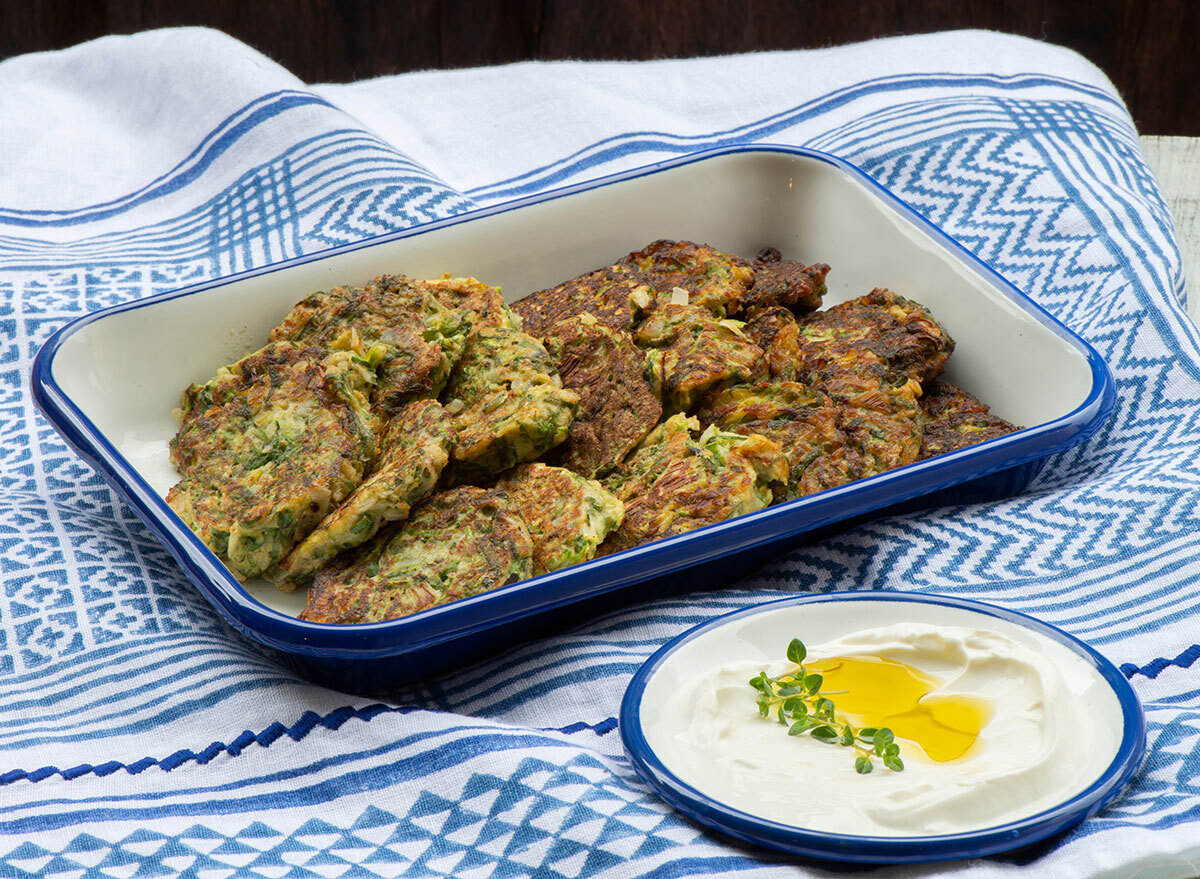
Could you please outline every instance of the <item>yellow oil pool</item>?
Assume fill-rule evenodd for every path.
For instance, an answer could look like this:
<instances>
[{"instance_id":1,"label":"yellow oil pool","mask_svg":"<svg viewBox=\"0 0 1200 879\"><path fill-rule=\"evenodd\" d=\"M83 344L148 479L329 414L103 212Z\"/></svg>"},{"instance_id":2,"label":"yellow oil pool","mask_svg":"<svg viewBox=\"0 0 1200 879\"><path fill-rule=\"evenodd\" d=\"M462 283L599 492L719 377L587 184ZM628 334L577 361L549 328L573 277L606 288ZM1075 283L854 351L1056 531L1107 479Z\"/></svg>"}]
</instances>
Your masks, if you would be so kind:
<instances>
[{"instance_id":1,"label":"yellow oil pool","mask_svg":"<svg viewBox=\"0 0 1200 879\"><path fill-rule=\"evenodd\" d=\"M824 676L820 695L827 695L835 702L838 713L857 727L888 727L895 736L916 742L933 761L946 762L960 758L972 747L979 733L991 717L987 700L955 695L935 695L942 683L928 675L901 662L874 657L836 657L806 664L806 669Z\"/></svg>"}]
</instances>

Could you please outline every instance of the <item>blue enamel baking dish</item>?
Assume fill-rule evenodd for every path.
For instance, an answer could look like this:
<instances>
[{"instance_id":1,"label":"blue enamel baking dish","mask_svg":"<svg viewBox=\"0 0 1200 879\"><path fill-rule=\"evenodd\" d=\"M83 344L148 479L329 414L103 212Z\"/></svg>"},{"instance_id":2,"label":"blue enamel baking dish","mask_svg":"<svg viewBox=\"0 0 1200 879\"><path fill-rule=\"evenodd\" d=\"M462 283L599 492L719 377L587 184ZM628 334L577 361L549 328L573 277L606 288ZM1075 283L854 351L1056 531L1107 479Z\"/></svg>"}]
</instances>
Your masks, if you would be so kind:
<instances>
[{"instance_id":1,"label":"blue enamel baking dish","mask_svg":"<svg viewBox=\"0 0 1200 879\"><path fill-rule=\"evenodd\" d=\"M31 386L38 406L67 442L106 479L169 550L189 579L236 630L277 650L303 674L347 691L379 690L440 671L606 605L641 600L654 589L710 586L762 559L883 509L1017 493L1035 476L1047 456L1083 442L1104 424L1116 402L1112 375L1098 353L979 260L859 170L835 157L793 147L749 146L706 151L88 314L50 337L35 359ZM722 250L749 256L770 244L791 258L832 264L827 305L885 285L928 306L958 342L946 377L988 403L996 413L1027 428L1006 437L387 623L343 627L298 621L304 595L279 593L264 582L240 584L166 505L163 497L177 478L166 454L176 426L171 414L182 388L260 346L291 305L313 290L365 280L385 272L421 277L473 274L514 300L664 237L706 242Z\"/></svg>"}]
</instances>

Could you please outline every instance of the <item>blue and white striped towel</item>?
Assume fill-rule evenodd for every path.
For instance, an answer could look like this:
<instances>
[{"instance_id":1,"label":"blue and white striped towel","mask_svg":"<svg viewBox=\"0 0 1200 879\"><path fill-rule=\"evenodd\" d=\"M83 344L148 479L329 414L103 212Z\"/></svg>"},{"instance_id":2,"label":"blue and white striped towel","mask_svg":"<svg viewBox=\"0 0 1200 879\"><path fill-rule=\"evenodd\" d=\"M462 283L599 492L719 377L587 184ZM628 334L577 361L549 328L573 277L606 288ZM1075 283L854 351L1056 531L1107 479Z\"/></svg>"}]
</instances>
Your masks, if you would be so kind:
<instances>
[{"instance_id":1,"label":"blue and white striped towel","mask_svg":"<svg viewBox=\"0 0 1200 879\"><path fill-rule=\"evenodd\" d=\"M1184 287L1171 222L1124 108L1103 76L1072 52L978 31L901 39L836 49L645 64L540 64L401 76L350 85L309 87L247 47L211 30L174 30L103 41L0 63L0 816L0 875L82 877L554 877L815 876L824 868L731 844L682 820L650 795L623 758L613 719L628 676L664 640L719 613L790 591L905 588L971 596L1035 614L1088 640L1127 672L1148 710L1150 757L1134 783L1105 813L1030 853L872 875L1004 877L1032 863L1041 877L1130 876L1153 864L1185 876L1200 852L1200 464L1200 339L1178 306ZM1120 394L1116 417L1085 447L1057 456L1025 494L1001 503L940 509L873 522L801 550L725 590L639 607L373 704L299 682L220 622L142 525L34 412L27 385L31 356L53 330L89 310L693 150L747 140L802 144L847 157L926 214L1089 340L1113 366Z\"/></svg>"}]
</instances>

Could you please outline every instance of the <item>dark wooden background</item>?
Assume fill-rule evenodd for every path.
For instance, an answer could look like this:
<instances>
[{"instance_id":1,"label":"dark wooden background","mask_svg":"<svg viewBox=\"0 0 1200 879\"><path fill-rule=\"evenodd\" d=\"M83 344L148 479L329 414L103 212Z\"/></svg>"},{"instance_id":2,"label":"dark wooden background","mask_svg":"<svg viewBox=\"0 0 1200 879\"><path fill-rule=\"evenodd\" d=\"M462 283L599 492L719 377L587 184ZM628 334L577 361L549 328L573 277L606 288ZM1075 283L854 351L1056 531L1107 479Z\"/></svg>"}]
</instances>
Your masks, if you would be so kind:
<instances>
[{"instance_id":1,"label":"dark wooden background","mask_svg":"<svg viewBox=\"0 0 1200 879\"><path fill-rule=\"evenodd\" d=\"M158 0L0 0L0 58L33 51L61 48L102 35L178 25L204 25L219 28L258 49L309 82L339 82L420 69L477 66L531 59L644 59L829 46L881 36L970 27L1006 31L1071 47L1099 66L1121 91L1142 133L1200 136L1200 0L790 0L409 0L209 0L199 3Z\"/></svg>"}]
</instances>

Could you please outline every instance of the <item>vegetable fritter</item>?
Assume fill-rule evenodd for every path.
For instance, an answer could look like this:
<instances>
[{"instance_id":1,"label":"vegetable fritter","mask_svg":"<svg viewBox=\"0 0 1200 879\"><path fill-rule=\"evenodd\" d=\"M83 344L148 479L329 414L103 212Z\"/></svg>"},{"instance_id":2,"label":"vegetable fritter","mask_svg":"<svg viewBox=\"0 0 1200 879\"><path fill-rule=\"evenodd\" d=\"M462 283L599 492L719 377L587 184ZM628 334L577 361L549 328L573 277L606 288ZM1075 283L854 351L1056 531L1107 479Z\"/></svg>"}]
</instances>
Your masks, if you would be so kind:
<instances>
[{"instance_id":1,"label":"vegetable fritter","mask_svg":"<svg viewBox=\"0 0 1200 879\"><path fill-rule=\"evenodd\" d=\"M335 510L267 575L282 591L291 591L340 552L363 544L377 533L385 523L407 519L411 507L432 493L448 460L453 434L449 414L435 400L418 400L405 405L391 420L383 439L382 450L369 475L340 507Z\"/></svg>"},{"instance_id":2,"label":"vegetable fritter","mask_svg":"<svg viewBox=\"0 0 1200 879\"><path fill-rule=\"evenodd\" d=\"M443 306L431 289L431 282L412 280L406 277L384 275L363 286L338 286L327 292L315 292L297 304L271 334L271 341L287 340L329 346L351 331L359 336L364 350L378 349L379 370L371 401L389 416L410 399L437 396L461 353L475 316L466 309L451 310Z\"/></svg>"},{"instance_id":3,"label":"vegetable fritter","mask_svg":"<svg viewBox=\"0 0 1200 879\"><path fill-rule=\"evenodd\" d=\"M448 485L483 480L514 465L537 458L566 439L568 430L580 406L579 395L563 388L554 364L542 343L523 332L503 327L485 327L472 335L443 396L454 415L453 425L456 437L445 479Z\"/></svg>"},{"instance_id":4,"label":"vegetable fritter","mask_svg":"<svg viewBox=\"0 0 1200 879\"><path fill-rule=\"evenodd\" d=\"M763 308L756 308L748 312L743 330L747 337L763 350L764 358L760 366L761 377L779 381L797 381L800 364L800 330L795 318L788 309L778 306Z\"/></svg>"},{"instance_id":5,"label":"vegetable fritter","mask_svg":"<svg viewBox=\"0 0 1200 879\"><path fill-rule=\"evenodd\" d=\"M558 570L591 559L606 536L618 526L624 517L624 504L598 483L563 468L533 463L521 465L496 485L507 492L528 528L533 541L533 575L537 575Z\"/></svg>"},{"instance_id":6,"label":"vegetable fritter","mask_svg":"<svg viewBox=\"0 0 1200 879\"><path fill-rule=\"evenodd\" d=\"M392 619L528 578L532 572L532 542L528 529L505 492L465 486L435 495L417 508L398 529L382 532L371 542L318 571L309 589L307 605L300 618L308 621L343 624L375 622Z\"/></svg>"},{"instance_id":7,"label":"vegetable fritter","mask_svg":"<svg viewBox=\"0 0 1200 879\"><path fill-rule=\"evenodd\" d=\"M857 453L848 446L847 438L839 426L841 412L825 395L796 382L786 382L734 386L718 391L705 400L697 414L702 424L714 424L721 429L744 435L759 434L779 444L788 462L787 490L785 499L789 500L850 482L862 472L862 463Z\"/></svg>"},{"instance_id":8,"label":"vegetable fritter","mask_svg":"<svg viewBox=\"0 0 1200 879\"><path fill-rule=\"evenodd\" d=\"M904 372L917 382L927 382L940 375L955 343L926 308L889 290L878 288L866 295L806 316L801 322L801 380L829 366L861 360L867 352L877 361Z\"/></svg>"},{"instance_id":9,"label":"vegetable fritter","mask_svg":"<svg viewBox=\"0 0 1200 879\"><path fill-rule=\"evenodd\" d=\"M847 436L850 446L860 457L862 464L859 479L915 462L920 451L924 417L918 401L921 394L921 384L899 372L866 359L852 364L832 367L816 374L813 386L826 393L841 410L840 426Z\"/></svg>"},{"instance_id":10,"label":"vegetable fritter","mask_svg":"<svg viewBox=\"0 0 1200 879\"><path fill-rule=\"evenodd\" d=\"M699 306L668 304L657 309L637 329L634 338L638 345L649 349L647 356L647 375L663 402L664 412L671 413L688 411L710 390L721 383L750 381L760 366L764 352L744 334L740 321L720 320Z\"/></svg>"},{"instance_id":11,"label":"vegetable fritter","mask_svg":"<svg viewBox=\"0 0 1200 879\"><path fill-rule=\"evenodd\" d=\"M566 441L551 453L552 462L588 477L607 474L657 424L662 414L662 403L645 375L645 354L634 345L628 333L606 327L588 313L556 323L546 334L547 349L554 359L564 386L580 395L581 408L577 418L571 425Z\"/></svg>"},{"instance_id":12,"label":"vegetable fritter","mask_svg":"<svg viewBox=\"0 0 1200 879\"><path fill-rule=\"evenodd\" d=\"M625 519L600 548L601 554L608 554L768 507L788 477L787 462L778 444L758 434L747 437L709 427L698 437L693 436L700 428L696 418L677 413L653 430L633 453L603 484L625 504Z\"/></svg>"},{"instance_id":13,"label":"vegetable fritter","mask_svg":"<svg viewBox=\"0 0 1200 879\"><path fill-rule=\"evenodd\" d=\"M184 478L168 492L167 502L191 528L240 578L255 578L276 563L336 505L354 489L375 453L377 425L367 399L374 374L358 350L330 350L277 341L225 368L206 386L193 386L183 393L183 425L170 443L170 456Z\"/></svg>"},{"instance_id":14,"label":"vegetable fritter","mask_svg":"<svg viewBox=\"0 0 1200 879\"><path fill-rule=\"evenodd\" d=\"M644 303L652 298L652 291L639 276L604 268L580 276L551 288L533 293L514 303L511 308L521 317L523 331L542 339L558 321L584 314L592 315L600 324L616 329L628 331L633 324L635 307L631 300Z\"/></svg>"},{"instance_id":15,"label":"vegetable fritter","mask_svg":"<svg viewBox=\"0 0 1200 879\"><path fill-rule=\"evenodd\" d=\"M505 327L516 330L522 329L520 320L505 302L499 289L482 283L474 278L454 278L447 275L442 278L425 282L430 293L444 306L451 310L466 309L473 313L472 329L487 327Z\"/></svg>"},{"instance_id":16,"label":"vegetable fritter","mask_svg":"<svg viewBox=\"0 0 1200 879\"><path fill-rule=\"evenodd\" d=\"M927 387L919 403L926 416L920 458L929 458L1014 432L1021 428L991 413L990 408L965 391L944 380L937 380Z\"/></svg>"},{"instance_id":17,"label":"vegetable fritter","mask_svg":"<svg viewBox=\"0 0 1200 879\"><path fill-rule=\"evenodd\" d=\"M748 261L736 256L720 252L706 244L660 239L622 258L612 269L618 272L632 272L654 291L654 303L647 303L648 309L666 304L676 287L688 292L688 304L706 309L718 318L738 312L742 298L754 282L754 270Z\"/></svg>"},{"instance_id":18,"label":"vegetable fritter","mask_svg":"<svg viewBox=\"0 0 1200 879\"><path fill-rule=\"evenodd\" d=\"M746 311L757 307L786 306L800 312L814 311L819 308L827 289L825 279L831 269L827 264L819 263L808 266L793 260L783 260L779 251L774 248L765 248L754 258L752 287L739 300L739 310Z\"/></svg>"}]
</instances>

